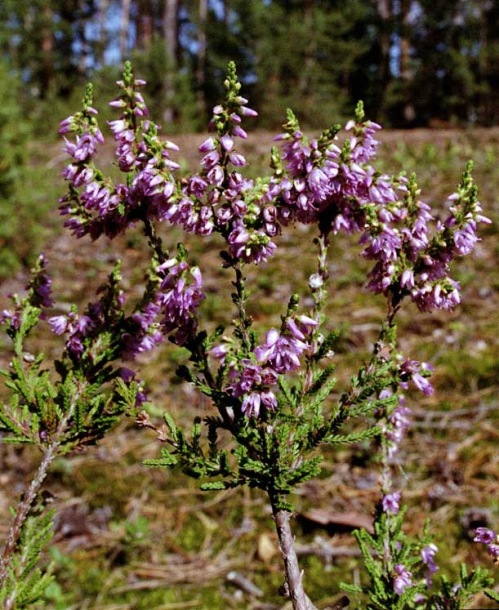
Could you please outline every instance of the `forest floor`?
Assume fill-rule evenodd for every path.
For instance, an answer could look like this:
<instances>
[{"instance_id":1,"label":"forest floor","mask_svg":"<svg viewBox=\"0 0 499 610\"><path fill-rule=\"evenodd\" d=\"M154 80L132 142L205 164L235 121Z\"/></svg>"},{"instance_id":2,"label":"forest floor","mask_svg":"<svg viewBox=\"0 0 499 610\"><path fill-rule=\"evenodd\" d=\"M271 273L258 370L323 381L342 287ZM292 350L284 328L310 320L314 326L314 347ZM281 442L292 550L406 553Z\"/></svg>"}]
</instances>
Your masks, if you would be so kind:
<instances>
[{"instance_id":1,"label":"forest floor","mask_svg":"<svg viewBox=\"0 0 499 610\"><path fill-rule=\"evenodd\" d=\"M50 553L58 583L51 586L48 609L163 610L176 608L272 610L287 607L277 591L282 584L281 560L274 534L271 514L260 491L243 489L221 492L199 492L196 483L179 472L145 468L142 460L157 457L160 449L155 437L126 420L93 450L56 461L44 487L53 495L57 514L54 544ZM434 364L435 395L428 397L410 393L407 399L413 415L413 425L402 449L397 479L408 507L405 527L411 535L421 531L428 517L438 546L441 571L456 581L460 564L493 566L483 547L472 542L474 526L499 527L499 419L498 384L499 342L498 323L499 285L497 231L499 216L499 129L389 131L382 133L380 155L383 171L417 171L424 201L440 206L456 188L467 158L475 159L475 174L485 215L493 219L493 225L483 226L477 252L456 264L455 273L463 288L463 304L453 313L420 314L410 306L401 313L399 324L400 349L408 357ZM338 582L359 583L365 579L351 530L371 523L373 505L379 497L378 467L370 445L366 443L346 449L325 451L322 476L302 486L295 495L297 548L304 571L306 588L319 609L329 607L340 594ZM71 301L86 305L118 256L123 259L123 274L129 290L141 283L147 264L138 233L109 242L76 241L58 228L44 246L59 311L64 311ZM368 353L383 315L383 302L362 289L367 265L353 241L341 236L335 244L330 269L334 287L328 306L328 323L341 331L338 347L338 393ZM249 312L264 328L276 323L289 296L303 285L316 264L309 230L281 236L279 254L263 269L249 269L248 276L256 288ZM177 421L188 424L195 414L208 415L211 405L174 377L174 370L185 356L183 349L167 346L140 360L140 375L148 386L152 417L158 420L166 408ZM202 269L208 298L203 306L210 324L231 323L230 280L220 266L216 239L200 242L190 236L187 247ZM0 445L0 536L6 534L9 512L36 467L38 456L34 450ZM266 132L255 132L243 149L256 176L266 164L272 137ZM182 165L192 169L199 156L196 149L203 135L172 137L182 150ZM28 275L22 272L0 284L0 311L8 306L7 294L22 291ZM47 331L33 339L32 349L54 357L60 348ZM47 167L57 175L64 162L59 146L48 152ZM8 366L9 346L6 337L0 336L0 365ZM162 236L173 248L181 236L177 230L165 229ZM469 608L494 608L492 602L480 598ZM64 188L60 179L53 191L60 194Z\"/></svg>"}]
</instances>

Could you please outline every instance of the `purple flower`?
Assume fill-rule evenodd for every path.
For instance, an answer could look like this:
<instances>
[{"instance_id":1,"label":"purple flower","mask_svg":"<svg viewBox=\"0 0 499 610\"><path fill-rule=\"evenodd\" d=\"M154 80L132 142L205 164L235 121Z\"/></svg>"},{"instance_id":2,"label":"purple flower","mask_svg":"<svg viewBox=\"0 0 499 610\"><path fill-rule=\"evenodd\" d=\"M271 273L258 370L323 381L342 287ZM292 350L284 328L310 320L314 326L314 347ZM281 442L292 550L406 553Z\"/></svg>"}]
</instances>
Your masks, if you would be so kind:
<instances>
[{"instance_id":1,"label":"purple flower","mask_svg":"<svg viewBox=\"0 0 499 610\"><path fill-rule=\"evenodd\" d=\"M61 335L65 333L68 328L68 320L67 316L63 315L55 316L48 319L49 324L53 333L57 335Z\"/></svg>"},{"instance_id":2,"label":"purple flower","mask_svg":"<svg viewBox=\"0 0 499 610\"><path fill-rule=\"evenodd\" d=\"M223 364L229 351L229 346L226 344L221 344L214 346L209 352L209 354L214 358L218 360Z\"/></svg>"},{"instance_id":3,"label":"purple flower","mask_svg":"<svg viewBox=\"0 0 499 610\"><path fill-rule=\"evenodd\" d=\"M268 259L273 254L276 249L276 245L271 240L268 235L262 231L256 230L249 231L243 226L239 225L228 235L229 250L231 255L247 263L253 263L258 264Z\"/></svg>"},{"instance_id":4,"label":"purple flower","mask_svg":"<svg viewBox=\"0 0 499 610\"><path fill-rule=\"evenodd\" d=\"M66 347L73 357L79 360L83 354L85 350L81 337L76 334L71 335L66 343Z\"/></svg>"},{"instance_id":5,"label":"purple flower","mask_svg":"<svg viewBox=\"0 0 499 610\"><path fill-rule=\"evenodd\" d=\"M438 548L435 544L431 543L422 549L421 553L421 557L424 564L427 565L426 583L428 588L430 588L433 574L440 569L439 568L435 561L435 556L438 551Z\"/></svg>"},{"instance_id":6,"label":"purple flower","mask_svg":"<svg viewBox=\"0 0 499 610\"><path fill-rule=\"evenodd\" d=\"M479 527L475 529L475 537L473 541L481 543L488 544L492 543L496 540L497 536L495 532L489 528L483 527Z\"/></svg>"},{"instance_id":7,"label":"purple flower","mask_svg":"<svg viewBox=\"0 0 499 610\"><path fill-rule=\"evenodd\" d=\"M475 537L473 540L487 545L489 554L493 559L495 563L499 563L499 535L497 535L495 531L488 528L482 527L478 527L475 531Z\"/></svg>"},{"instance_id":8,"label":"purple flower","mask_svg":"<svg viewBox=\"0 0 499 610\"><path fill-rule=\"evenodd\" d=\"M262 345L255 348L254 352L257 359L260 363L264 363L280 374L296 370L300 368L300 356L310 348L310 344L306 341L306 337L317 324L316 321L306 316L300 316L295 319L291 318L286 321L284 331L280 332L275 329L268 330L266 337L266 342Z\"/></svg>"},{"instance_id":9,"label":"purple flower","mask_svg":"<svg viewBox=\"0 0 499 610\"><path fill-rule=\"evenodd\" d=\"M83 162L87 161L95 155L97 144L104 141L99 131L97 134L85 133L80 136L76 135L76 142L74 143L66 139L65 140L66 145L65 149L67 153L73 157L76 161Z\"/></svg>"},{"instance_id":10,"label":"purple flower","mask_svg":"<svg viewBox=\"0 0 499 610\"><path fill-rule=\"evenodd\" d=\"M430 311L437 309L451 310L457 306L460 302L459 283L447 278L440 281L423 283L412 291L412 299L421 311Z\"/></svg>"},{"instance_id":11,"label":"purple flower","mask_svg":"<svg viewBox=\"0 0 499 610\"><path fill-rule=\"evenodd\" d=\"M32 271L33 275L27 287L30 291L30 303L36 307L43 307L47 308L52 307L53 303L51 295L51 290L52 282L47 272L45 255L41 254L38 258L37 264L34 270Z\"/></svg>"},{"instance_id":12,"label":"purple flower","mask_svg":"<svg viewBox=\"0 0 499 610\"><path fill-rule=\"evenodd\" d=\"M488 552L493 558L495 563L499 563L499 544L489 544L488 547Z\"/></svg>"},{"instance_id":13,"label":"purple flower","mask_svg":"<svg viewBox=\"0 0 499 610\"><path fill-rule=\"evenodd\" d=\"M230 153L229 156L229 160L234 166L241 167L246 165L246 161L245 157L241 154L237 153Z\"/></svg>"},{"instance_id":14,"label":"purple flower","mask_svg":"<svg viewBox=\"0 0 499 610\"><path fill-rule=\"evenodd\" d=\"M401 496L400 492L397 491L392 493L384 495L382 501L382 509L384 513L389 514L395 515L399 512L400 508L400 502Z\"/></svg>"},{"instance_id":15,"label":"purple flower","mask_svg":"<svg viewBox=\"0 0 499 610\"><path fill-rule=\"evenodd\" d=\"M406 567L402 564L398 564L394 566L394 571L396 575L393 581L393 587L395 592L400 596L404 592L407 587L412 585L412 573L408 571Z\"/></svg>"},{"instance_id":16,"label":"purple flower","mask_svg":"<svg viewBox=\"0 0 499 610\"><path fill-rule=\"evenodd\" d=\"M12 329L18 330L20 328L21 320L21 312L18 310L13 311L7 310L3 310L0 315L0 324L5 324L3 323L9 322Z\"/></svg>"},{"instance_id":17,"label":"purple flower","mask_svg":"<svg viewBox=\"0 0 499 610\"><path fill-rule=\"evenodd\" d=\"M242 413L249 417L258 417L262 406L268 410L274 410L277 406L277 401L275 396L272 391L268 390L267 391L257 392L251 392L244 395L241 406Z\"/></svg>"},{"instance_id":18,"label":"purple flower","mask_svg":"<svg viewBox=\"0 0 499 610\"><path fill-rule=\"evenodd\" d=\"M427 363L421 363L417 361L408 359L403 362L399 369L401 382L402 387L406 387L408 379L410 379L418 389L426 395L430 395L434 392L434 388L428 379L429 374L431 373L432 367Z\"/></svg>"},{"instance_id":19,"label":"purple flower","mask_svg":"<svg viewBox=\"0 0 499 610\"><path fill-rule=\"evenodd\" d=\"M224 134L220 139L220 142L222 146L223 149L227 152L231 151L233 149L234 145L234 141L232 137L228 134Z\"/></svg>"},{"instance_id":20,"label":"purple flower","mask_svg":"<svg viewBox=\"0 0 499 610\"><path fill-rule=\"evenodd\" d=\"M274 410L277 406L277 400L270 387L277 383L277 374L274 370L244 358L236 368L235 364L231 367L230 372L231 383L226 387L231 395L238 398L242 398L241 409L244 414L251 417L258 417L262 407L268 410Z\"/></svg>"},{"instance_id":21,"label":"purple flower","mask_svg":"<svg viewBox=\"0 0 499 610\"><path fill-rule=\"evenodd\" d=\"M402 398L401 396L399 405L392 411L387 420L384 432L389 442L388 449L388 457L392 457L398 450L404 436L405 432L410 425L410 421L409 417L410 413L410 409L402 405L403 396Z\"/></svg>"},{"instance_id":22,"label":"purple flower","mask_svg":"<svg viewBox=\"0 0 499 610\"><path fill-rule=\"evenodd\" d=\"M267 333L266 342L263 346L255 348L255 354L260 362L265 362L279 374L283 374L287 372L297 370L300 366L299 356L307 349L308 345L292 338L281 335L277 330L273 329Z\"/></svg>"},{"instance_id":23,"label":"purple flower","mask_svg":"<svg viewBox=\"0 0 499 610\"><path fill-rule=\"evenodd\" d=\"M170 259L158 267L158 272L161 282L157 302L160 307L162 316L161 327L165 334L173 332L175 341L181 345L195 332L197 326L196 309L204 298L202 290L202 280L201 273L198 267L190 267L186 261L179 261L175 259Z\"/></svg>"},{"instance_id":24,"label":"purple flower","mask_svg":"<svg viewBox=\"0 0 499 610\"><path fill-rule=\"evenodd\" d=\"M461 228L455 231L453 236L454 242L457 252L461 255L465 255L473 251L474 248L479 239L476 233L476 224L474 221L470 221Z\"/></svg>"}]
</instances>

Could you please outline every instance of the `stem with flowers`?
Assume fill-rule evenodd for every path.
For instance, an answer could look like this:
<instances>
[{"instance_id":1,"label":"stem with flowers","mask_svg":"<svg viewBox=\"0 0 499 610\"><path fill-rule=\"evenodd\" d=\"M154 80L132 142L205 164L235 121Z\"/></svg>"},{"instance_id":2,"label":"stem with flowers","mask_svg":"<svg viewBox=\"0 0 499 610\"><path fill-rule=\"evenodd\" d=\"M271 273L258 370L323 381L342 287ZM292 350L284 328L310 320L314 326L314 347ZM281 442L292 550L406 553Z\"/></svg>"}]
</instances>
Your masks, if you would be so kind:
<instances>
[{"instance_id":1,"label":"stem with flowers","mask_svg":"<svg viewBox=\"0 0 499 610\"><path fill-rule=\"evenodd\" d=\"M148 460L149 466L176 468L201 481L200 488L207 491L247 486L262 490L269 499L283 560L285 579L283 590L295 610L313 610L298 563L291 524L293 510L292 495L297 486L321 473L321 448L371 439L377 442L382 464L381 499L376 513L375 534L357 534L373 587L365 590L372 608L411 608L432 599L421 582L415 583L410 569L419 562L433 574L435 548L426 536L422 542L402 544L402 515L399 492L393 488L391 462L409 420L400 392L411 384L429 395L431 366L405 357L397 352L395 316L405 301L413 301L421 311L451 309L460 301L459 284L451 278L450 264L455 257L470 253L478 240L475 227L484 219L468 165L458 192L449 198L448 219L435 223L429 206L420 201L415 177L389 176L374 170L379 125L365 119L361 103L353 120L346 123L341 146L338 125L324 131L316 140L306 137L291 110L270 158L271 174L254 180L244 176L246 160L237 150L237 139L247 139L242 120L256 115L241 95L234 64L229 65L224 103L214 107L210 135L200 146L200 171L178 178L179 165L170 157L179 147L159 135L159 127L151 121L141 90L145 82L135 78L128 62L118 86L120 94L111 104L121 116L108 124L116 142L115 162L124 176L121 182L107 177L97 164L97 150L104 140L88 86L81 111L61 123L71 161L63 173L69 189L59 203L66 226L76 238L111 239L139 224L150 252L150 265L140 299L131 299L123 291L119 263L98 291L99 298L80 314L75 306L67 314L54 315L46 264L41 258L25 300L15 300L13 310L3 312L2 321L14 342L16 358L8 376L13 400L0 411L0 428L10 433L12 441L36 444L46 457L49 446L66 453L97 442L123 414L134 414L138 425L154 432L163 445L159 459ZM374 262L366 288L385 297L388 311L371 355L339 397L334 395L337 332L328 328L325 310L331 289L330 246L337 233L359 234L363 257ZM310 276L305 294L313 304L309 311L302 308L303 295L291 295L278 327L259 329L248 312L249 290L245 273L250 265L262 266L277 252L280 234L298 225L313 227L317 249L317 271ZM213 411L202 420L198 415L187 432L166 412L163 426L151 421L143 388L133 368L135 358L166 340L184 348L188 356L176 373L210 399ZM232 275L234 318L229 328L203 329L203 277L183 244L164 246L171 225L200 238L217 234L221 244L221 266ZM24 341L37 323L47 323L54 334L63 338L64 346L50 373L40 368L43 356L36 356L23 374ZM20 548L20 522L14 522L4 556L4 588L10 600L17 585L6 563ZM488 583L485 573L475 571L460 589L471 594ZM221 439L229 433L233 440L229 450ZM421 558L409 560L414 548L420 549ZM43 461L44 474L51 464ZM490 540L485 532L479 541Z\"/></svg>"}]
</instances>

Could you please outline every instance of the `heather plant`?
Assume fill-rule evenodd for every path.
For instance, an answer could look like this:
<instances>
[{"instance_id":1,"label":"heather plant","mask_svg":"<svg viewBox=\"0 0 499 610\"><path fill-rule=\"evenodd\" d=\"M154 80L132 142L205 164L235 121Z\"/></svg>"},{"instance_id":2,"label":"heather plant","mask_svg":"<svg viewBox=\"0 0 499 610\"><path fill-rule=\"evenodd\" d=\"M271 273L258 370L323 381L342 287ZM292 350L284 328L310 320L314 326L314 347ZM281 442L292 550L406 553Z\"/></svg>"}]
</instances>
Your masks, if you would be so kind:
<instances>
[{"instance_id":1,"label":"heather plant","mask_svg":"<svg viewBox=\"0 0 499 610\"><path fill-rule=\"evenodd\" d=\"M448 200L445 218L438 219L421 199L415 176L390 176L374 168L379 125L365 119L361 103L346 127L333 126L314 139L308 139L291 111L270 155L270 175L253 179L244 176L246 160L237 148L237 140L248 138L242 120L256 115L242 96L233 63L228 66L225 102L214 107L210 135L200 146L200 170L181 177L174 155L179 147L163 137L149 115L138 81L127 63L119 88L121 94L110 104L121 116L108 123L116 144L115 160L124 180L111 179L97 164L97 151L104 141L89 85L81 110L60 124L70 162L63 172L68 188L59 205L67 228L77 238L112 239L138 225L142 228L151 261L140 297L126 293L118 262L85 310L55 315L46 259L40 256L25 297L13 296L13 308L2 313L2 322L14 346L9 370L3 371L11 396L0 412L4 441L38 446L42 456L37 472L14 512L0 567L4 608L24 608L39 601L52 575L38 566L42 550L50 541L50 512L40 504L43 480L55 458L95 445L122 416L134 417L141 428L153 431L162 446L159 458L147 461L149 467L178 468L208 492L245 486L261 489L271 506L284 567L283 593L297 610L315 608L305 592L306 579L299 568L291 524L294 489L321 472L321 447L370 441L380 458L380 500L375 512L373 534L363 530L356 533L369 581L364 587L343 586L352 595L362 594L368 609L461 608L474 594L485 589L496 600L488 570L479 567L469 573L463 565L460 583L435 580L437 548L427 530L415 541L403 534L404 511L401 494L393 482L394 461L411 417L403 392L412 386L431 395L431 366L401 354L397 340L396 316L406 301L413 301L420 311L450 310L460 302L460 284L450 276L453 259L471 253L477 241L477 224L484 221L469 163L457 190ZM329 276L335 236L340 233L355 235L372 265L366 287L386 300L386 314L370 356L342 393L335 393L338 331L329 328L324 310L335 278ZM301 294L290 294L277 327L259 328L249 314L249 303L257 297L247 279L247 269L255 265L264 270L266 261L278 252L280 234L306 224L315 231L316 266ZM184 349L185 360L176 373L211 401L211 414L196 417L187 431L168 412L160 424L149 414L147 394L135 368L136 358L167 340ZM168 243L168 227L176 226L200 239L218 235L221 264L232 287L233 320L226 329L203 322L203 271L192 263L186 245ZM41 323L63 340L61 354L51 363L29 351L29 335ZM488 528L475 534L497 561L497 539Z\"/></svg>"}]
</instances>

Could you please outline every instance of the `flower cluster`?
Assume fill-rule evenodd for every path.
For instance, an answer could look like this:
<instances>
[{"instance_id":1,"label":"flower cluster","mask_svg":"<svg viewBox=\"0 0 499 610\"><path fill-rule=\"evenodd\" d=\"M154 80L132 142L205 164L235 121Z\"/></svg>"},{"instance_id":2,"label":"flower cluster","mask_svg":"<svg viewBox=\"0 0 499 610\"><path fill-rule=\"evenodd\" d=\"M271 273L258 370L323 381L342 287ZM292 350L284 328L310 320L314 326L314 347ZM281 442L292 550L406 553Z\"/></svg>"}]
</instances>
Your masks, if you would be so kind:
<instances>
[{"instance_id":1,"label":"flower cluster","mask_svg":"<svg viewBox=\"0 0 499 610\"><path fill-rule=\"evenodd\" d=\"M402 595L406 588L413 584L412 577L412 573L402 564L396 564L394 567L393 590L399 595Z\"/></svg>"},{"instance_id":2,"label":"flower cluster","mask_svg":"<svg viewBox=\"0 0 499 610\"><path fill-rule=\"evenodd\" d=\"M122 336L125 358L132 358L141 353L148 351L161 342L168 336L179 345L183 345L195 334L197 327L197 317L196 310L204 298L202 290L202 278L199 268L190 266L185 259L186 253L181 250L178 258L171 258L155 267L155 286L150 292L145 301L123 324L126 329Z\"/></svg>"},{"instance_id":3,"label":"flower cluster","mask_svg":"<svg viewBox=\"0 0 499 610\"><path fill-rule=\"evenodd\" d=\"M89 336L90 332L97 328L97 320L100 316L98 307L91 307L90 311L91 315L79 315L75 312L71 312L67 315L60 315L49 318L48 322L52 331L57 335L67 334L66 347L69 353L76 359L80 359L85 351L84 342L85 338Z\"/></svg>"},{"instance_id":4,"label":"flower cluster","mask_svg":"<svg viewBox=\"0 0 499 610\"><path fill-rule=\"evenodd\" d=\"M363 255L375 263L369 276L368 289L390 296L395 305L408 295L422 311L454 308L460 301L459 284L450 277L449 263L457 256L470 253L478 240L476 234L477 222L489 222L482 214L468 167L458 191L449 198L449 216L431 231L431 224L435 222L428 205L421 201L414 177L392 177L375 171L372 164L378 145L375 135L381 126L364 119L362 105L357 106L356 119L345 124L346 139L341 147L337 143L338 127L325 131L320 138L308 140L290 111L285 132L276 138L284 142L280 155L273 152L274 175L265 180L252 181L241 174L247 160L236 149L236 140L248 137L241 124L243 118L257 115L240 94L235 68L231 64L225 85L227 90L225 104L215 106L210 126L216 132L200 145L201 171L179 181L174 175L179 165L170 159L170 152L179 150L175 144L159 137L158 126L152 123L140 89L145 82L134 78L128 66L119 85L123 94L110 104L122 112L121 117L109 123L117 145L116 156L119 168L128 175L125 183L116 185L105 179L93 162L97 147L103 140L89 91L82 111L62 122L61 133L75 133L75 142L66 141L66 150L74 159L64 172L70 190L62 199L61 212L71 217L65 223L78 237L89 233L94 239L103 233L112 238L137 220L154 219L180 225L188 232L206 236L217 231L226 241L229 254L235 261L261 263L276 251L275 238L288 223L297 222L318 224L321 232L361 232L360 243L364 246Z\"/></svg>"},{"instance_id":5,"label":"flower cluster","mask_svg":"<svg viewBox=\"0 0 499 610\"><path fill-rule=\"evenodd\" d=\"M499 536L494 530L484 527L478 527L475 531L475 536L473 540L480 543L486 544L488 552L491 556L495 563L499 563Z\"/></svg>"},{"instance_id":6,"label":"flower cluster","mask_svg":"<svg viewBox=\"0 0 499 610\"><path fill-rule=\"evenodd\" d=\"M26 299L31 306L41 310L40 315L41 320L45 318L45 309L53 306L52 291L52 282L47 270L47 260L42 253L38 258L35 266L31 271L31 278L26 288L28 292ZM23 305L23 301L16 295L11 295L14 305L14 310L5 309L0 314L0 325L8 323L14 333L20 329Z\"/></svg>"},{"instance_id":7,"label":"flower cluster","mask_svg":"<svg viewBox=\"0 0 499 610\"><path fill-rule=\"evenodd\" d=\"M69 183L68 193L61 199L60 213L70 217L64 224L78 237L89 234L94 240L103 234L113 238L138 220L163 219L168 211L168 202L177 187L171 173L180 166L170 159L170 151L178 151L178 147L172 142L160 139L158 135L159 127L148 119L149 113L139 89L144 85L144 80L134 79L129 67L125 71L123 79L116 84L122 91L121 96L109 104L115 108L123 110L121 117L108 123L117 144L115 156L120 170L133 178L117 184L105 178L94 162L97 145L105 142L96 120L97 111L92 107L92 89L88 88L82 111L61 122L61 133L74 133L76 142L69 142L66 138L66 150L74 160L64 169L63 176Z\"/></svg>"},{"instance_id":8,"label":"flower cluster","mask_svg":"<svg viewBox=\"0 0 499 610\"><path fill-rule=\"evenodd\" d=\"M283 222L298 221L306 223L319 223L323 232L359 232L365 223L364 205L369 202L384 204L397 198L389 176L377 174L368 163L375 153L378 143L373 136L380 126L370 121L363 122L363 110L360 104L356 114L356 121L349 121L345 127L346 132L353 132L340 148L335 142L337 129L328 130L318 139L309 140L302 132L294 116L290 112L286 132L276 138L285 141L281 158L288 174L281 182L281 205L278 213Z\"/></svg>"},{"instance_id":9,"label":"flower cluster","mask_svg":"<svg viewBox=\"0 0 499 610\"><path fill-rule=\"evenodd\" d=\"M28 288L30 295L30 302L33 306L43 308L49 308L53 306L53 301L51 292L52 288L52 281L47 270L47 260L43 254L38 257L36 265L32 271L32 276L27 288Z\"/></svg>"},{"instance_id":10,"label":"flower cluster","mask_svg":"<svg viewBox=\"0 0 499 610\"><path fill-rule=\"evenodd\" d=\"M433 394L434 389L428 378L431 374L433 368L430 364L410 359L405 359L399 367L400 388L407 389L410 380L416 387L420 391L427 396Z\"/></svg>"},{"instance_id":11,"label":"flower cluster","mask_svg":"<svg viewBox=\"0 0 499 610\"><path fill-rule=\"evenodd\" d=\"M454 257L470 253L479 239L476 234L477 222L491 222L481 214L481 208L471 176L471 164L468 164L462 182L457 192L449 198L449 217L443 222L437 222L433 234L430 229L431 223L435 221L427 204L419 200L419 192L413 175L409 181L399 180L398 189L405 197L396 201L375 202L365 207L367 221L360 242L365 245L363 256L377 262L370 273L368 287L374 292L389 295L398 304L407 294L422 312L436 309L451 309L460 303L459 284L450 277L450 264Z\"/></svg>"},{"instance_id":12,"label":"flower cluster","mask_svg":"<svg viewBox=\"0 0 499 610\"><path fill-rule=\"evenodd\" d=\"M243 154L236 152L235 145L237 139L246 139L247 135L241 125L242 118L256 116L257 112L247 107L247 100L238 94L240 85L237 81L234 69L230 66L226 82L227 96L225 105L214 106L211 127L216 130L216 135L208 137L198 148L203 155L201 162L202 170L184 181L177 201L172 205L167 217L171 222L182 225L186 231L208 236L215 230L227 241L229 254L235 259L247 263L259 263L266 260L277 248L271 239L281 231L277 221L275 207L272 202L275 193L266 183L257 183L243 176L239 170L247 164Z\"/></svg>"},{"instance_id":13,"label":"flower cluster","mask_svg":"<svg viewBox=\"0 0 499 610\"><path fill-rule=\"evenodd\" d=\"M405 399L403 395L399 395L397 405L387 415L381 426L382 432L382 461L383 467L381 475L382 497L380 504L381 531L384 538L384 547L387 551L387 556L382 559L387 562L386 569L388 570L391 586L396 595L401 596L407 588L416 584L411 569L418 564L418 559L405 557L403 553L404 546L398 538L400 532L399 525L403 515L401 508L401 492L394 489L391 470L391 463L400 446L406 431L410 424L410 411L405 405ZM405 360L399 368L399 386L406 387L409 377L424 394L429 392L424 376L419 379L420 371L423 365L414 361ZM431 586L433 575L439 569L435 561L435 556L438 550L435 544L426 540L426 544L421 548L419 560L426 568L425 580L427 589ZM391 390L385 389L380 394L380 398L390 398L392 394ZM417 602L424 602L426 598L422 593L417 593L413 600ZM396 564L391 568L392 562Z\"/></svg>"},{"instance_id":14,"label":"flower cluster","mask_svg":"<svg viewBox=\"0 0 499 610\"><path fill-rule=\"evenodd\" d=\"M265 343L254 348L249 358L233 359L228 362L229 368L229 383L225 389L235 398L242 398L241 405L241 412L248 416L259 417L262 407L273 411L277 406L277 399L271 388L277 384L279 375L298 370L301 366L300 357L310 350L310 334L318 324L310 317L303 315L286 318L280 331L276 329L271 329L267 332ZM211 350L211 355L221 360L224 364L228 358L229 349L225 346L218 346Z\"/></svg>"},{"instance_id":15,"label":"flower cluster","mask_svg":"<svg viewBox=\"0 0 499 610\"><path fill-rule=\"evenodd\" d=\"M426 578L426 582L427 588L430 588L432 582L433 574L439 570L439 568L435 561L435 556L438 551L438 547L433 543L430 543L421 550L421 558L423 562L427 567Z\"/></svg>"}]
</instances>

